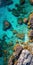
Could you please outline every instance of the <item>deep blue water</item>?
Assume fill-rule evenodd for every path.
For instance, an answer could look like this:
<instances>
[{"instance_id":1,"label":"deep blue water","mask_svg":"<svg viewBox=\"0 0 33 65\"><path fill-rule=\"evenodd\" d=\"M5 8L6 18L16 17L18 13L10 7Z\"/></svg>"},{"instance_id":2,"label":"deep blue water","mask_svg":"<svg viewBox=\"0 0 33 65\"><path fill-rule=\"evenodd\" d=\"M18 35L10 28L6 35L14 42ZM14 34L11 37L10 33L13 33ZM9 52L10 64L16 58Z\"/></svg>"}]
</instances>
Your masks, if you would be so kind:
<instances>
[{"instance_id":1,"label":"deep blue water","mask_svg":"<svg viewBox=\"0 0 33 65\"><path fill-rule=\"evenodd\" d=\"M11 29L9 29L6 31L3 30L3 22L5 19L8 20L12 25L15 31L15 30L21 33L24 33L25 34L24 42L28 41L29 39L28 39L27 33L28 33L28 30L30 30L28 29L27 25L24 24L20 26L20 25L18 25L17 21L18 17L16 17L12 13L8 11L8 8L14 9L13 8L17 8L15 6L16 3L19 3L19 0L13 0L14 3L12 5L6 6L5 7L3 6L3 7L0 7L0 39L2 39L2 36L6 34L8 36L8 38L6 37L6 41L9 42L12 40L15 45L15 43L18 40L18 41L23 41L23 40L18 39L17 37L16 38L12 31L11 31ZM33 6L29 3L29 0L26 0L26 1L24 5L25 6L25 8L28 13L26 15L22 15L20 17L22 17L22 18L28 18L29 15L30 15L31 12L33 12ZM0 65L2 65L3 63L1 64ZM12 52L12 49L11 52ZM8 39L8 38L10 38ZM2 59L3 60L3 59ZM3 61L2 61L3 62Z\"/></svg>"}]
</instances>

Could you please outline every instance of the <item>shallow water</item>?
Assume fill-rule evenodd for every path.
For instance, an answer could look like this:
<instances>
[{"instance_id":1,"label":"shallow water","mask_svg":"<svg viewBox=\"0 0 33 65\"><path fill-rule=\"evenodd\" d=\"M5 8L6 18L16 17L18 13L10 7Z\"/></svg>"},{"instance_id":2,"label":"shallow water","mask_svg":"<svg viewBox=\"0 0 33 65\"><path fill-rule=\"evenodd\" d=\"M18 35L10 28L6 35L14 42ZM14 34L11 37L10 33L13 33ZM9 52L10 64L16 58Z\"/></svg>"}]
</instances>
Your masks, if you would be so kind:
<instances>
[{"instance_id":1,"label":"shallow water","mask_svg":"<svg viewBox=\"0 0 33 65\"><path fill-rule=\"evenodd\" d=\"M23 24L24 25L19 25L17 21L18 18L20 17L24 18L28 18L28 16L29 16L32 11L33 13L33 7L30 3L29 0L25 0L25 4L24 5L27 12L27 14L23 14L18 17L15 17L12 13L8 11L8 8L12 8L10 9L16 8L15 5L17 2L19 4L20 3L19 0L17 1L18 0L13 0L14 3L11 5L12 4L8 5L4 6L6 7L2 6L4 7L0 7L0 38L1 40L3 36L6 35L7 35L6 39L5 39L7 43L11 42L12 40L14 45L15 45L17 40L19 41L28 42L29 40L28 35L27 35L29 30L27 25ZM3 22L4 20L8 20L12 25L13 29L20 33L24 33L25 36L23 40L22 40L18 38L14 35L12 30L10 29L9 29L6 31L3 30ZM9 50L10 54L14 51L13 50ZM2 65L1 63L0 65ZM3 45L3 44L2 43L2 45ZM7 50L8 50L8 49L7 48Z\"/></svg>"}]
</instances>

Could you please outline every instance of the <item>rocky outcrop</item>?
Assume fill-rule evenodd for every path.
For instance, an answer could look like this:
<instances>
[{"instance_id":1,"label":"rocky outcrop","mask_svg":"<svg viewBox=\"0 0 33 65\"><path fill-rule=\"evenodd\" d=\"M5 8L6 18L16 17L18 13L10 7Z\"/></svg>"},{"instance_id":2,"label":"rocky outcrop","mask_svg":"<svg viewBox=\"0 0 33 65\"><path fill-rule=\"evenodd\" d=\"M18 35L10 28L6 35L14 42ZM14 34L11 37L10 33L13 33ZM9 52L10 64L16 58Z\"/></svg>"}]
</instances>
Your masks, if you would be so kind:
<instances>
[{"instance_id":1,"label":"rocky outcrop","mask_svg":"<svg viewBox=\"0 0 33 65\"><path fill-rule=\"evenodd\" d=\"M28 50L23 50L18 60L16 65L30 65L32 61L33 56L32 56ZM33 63L32 62L32 64L33 64Z\"/></svg>"},{"instance_id":2,"label":"rocky outcrop","mask_svg":"<svg viewBox=\"0 0 33 65\"><path fill-rule=\"evenodd\" d=\"M29 21L28 19L29 23L28 21L28 27L30 24L30 28L32 28L33 30L33 12L32 12L29 17Z\"/></svg>"},{"instance_id":3,"label":"rocky outcrop","mask_svg":"<svg viewBox=\"0 0 33 65\"><path fill-rule=\"evenodd\" d=\"M8 65L33 65L33 56L29 51L25 49L26 50L22 50L20 55L18 59L17 60L15 59L17 61L12 61L11 58L12 60L11 56L8 64ZM12 63L13 63L14 64L12 64Z\"/></svg>"},{"instance_id":4,"label":"rocky outcrop","mask_svg":"<svg viewBox=\"0 0 33 65\"><path fill-rule=\"evenodd\" d=\"M31 5L33 5L33 0L30 0Z\"/></svg>"},{"instance_id":5,"label":"rocky outcrop","mask_svg":"<svg viewBox=\"0 0 33 65\"><path fill-rule=\"evenodd\" d=\"M18 44L16 44L13 49L14 50L13 55L9 58L8 65L14 65L14 64L18 59L23 49L22 46L21 46Z\"/></svg>"}]
</instances>

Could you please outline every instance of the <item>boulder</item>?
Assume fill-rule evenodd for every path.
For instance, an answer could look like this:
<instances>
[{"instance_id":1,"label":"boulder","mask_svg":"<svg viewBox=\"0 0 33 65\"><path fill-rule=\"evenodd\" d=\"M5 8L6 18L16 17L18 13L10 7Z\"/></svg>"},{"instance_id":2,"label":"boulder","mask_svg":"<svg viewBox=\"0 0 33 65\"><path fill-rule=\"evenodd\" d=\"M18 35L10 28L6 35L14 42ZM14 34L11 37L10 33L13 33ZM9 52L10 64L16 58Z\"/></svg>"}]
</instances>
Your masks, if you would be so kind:
<instances>
[{"instance_id":1,"label":"boulder","mask_svg":"<svg viewBox=\"0 0 33 65\"><path fill-rule=\"evenodd\" d=\"M17 57L15 58L19 57L19 55L23 49L22 46L21 46L18 44L17 43L14 47L14 51L15 51L13 55Z\"/></svg>"},{"instance_id":2,"label":"boulder","mask_svg":"<svg viewBox=\"0 0 33 65\"><path fill-rule=\"evenodd\" d=\"M21 51L23 52L21 53L19 58L17 62L17 65L31 65L32 62L32 65L33 65L32 60L33 57L29 51L25 49L26 50Z\"/></svg>"},{"instance_id":3,"label":"boulder","mask_svg":"<svg viewBox=\"0 0 33 65\"><path fill-rule=\"evenodd\" d=\"M30 42L33 42L33 30L30 30L28 35L30 39Z\"/></svg>"},{"instance_id":4,"label":"boulder","mask_svg":"<svg viewBox=\"0 0 33 65\"><path fill-rule=\"evenodd\" d=\"M26 25L28 23L28 19L26 18L24 18L23 21Z\"/></svg>"}]
</instances>

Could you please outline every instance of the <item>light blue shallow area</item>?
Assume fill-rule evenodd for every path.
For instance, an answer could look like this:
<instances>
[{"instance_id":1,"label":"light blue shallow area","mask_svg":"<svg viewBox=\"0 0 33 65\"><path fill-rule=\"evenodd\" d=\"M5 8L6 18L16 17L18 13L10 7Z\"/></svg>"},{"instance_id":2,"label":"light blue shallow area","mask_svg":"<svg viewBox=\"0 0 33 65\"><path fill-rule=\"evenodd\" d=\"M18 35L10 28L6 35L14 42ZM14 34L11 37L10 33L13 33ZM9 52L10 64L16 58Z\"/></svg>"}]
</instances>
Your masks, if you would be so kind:
<instances>
[{"instance_id":1,"label":"light blue shallow area","mask_svg":"<svg viewBox=\"0 0 33 65\"><path fill-rule=\"evenodd\" d=\"M28 28L27 27L26 25L18 26L17 21L17 16L16 18L13 14L12 16L12 13L8 12L7 8L9 7L10 8L15 8L15 3L19 3L19 0L17 1L18 0L14 0L14 4L12 5L7 6L2 8L0 8L0 38L2 38L2 36L6 33L9 38L11 38L12 34L13 35L12 31L9 30L5 31L7 32L3 31L3 20L7 19L12 25L15 30L19 31L23 32L21 31L27 32L24 30ZM29 14L24 15L25 18L26 16L26 19L33 10L33 6L31 6L29 2L27 1L29 0L26 0L26 2L25 6L28 13ZM23 15L21 16L22 18L23 16ZM17 27L16 28L16 26L17 26Z\"/></svg>"},{"instance_id":2,"label":"light blue shallow area","mask_svg":"<svg viewBox=\"0 0 33 65\"><path fill-rule=\"evenodd\" d=\"M13 35L13 32L10 29L6 31L3 31L3 22L6 18L12 25L14 29L14 30L17 30L18 32L23 33L25 34L25 39L24 40L25 42L28 41L28 36L27 36L27 33L28 33L28 28L27 25L24 24L20 26L20 25L18 25L17 20L18 18L13 15L13 16L12 13L7 10L8 7L12 9L12 8L15 8L15 3L19 3L19 0L13 0L14 1L14 4L13 5L9 5L10 6L2 7L2 8L0 8L0 40L4 34L7 34L8 38L6 38L6 41L9 42L12 40L15 43L18 40L20 41L21 40L15 37L15 35ZM33 6L32 5L30 5L29 0L26 0L26 3L24 5L26 7L26 10L29 13L23 16L23 15L20 17L25 18L25 17L28 18L28 16L30 15L31 12L33 12ZM4 63L0 64L1 65ZM12 37L13 36L13 38ZM8 38L10 38L8 39ZM1 62L1 61L0 61ZM2 61L3 62L3 61Z\"/></svg>"}]
</instances>

